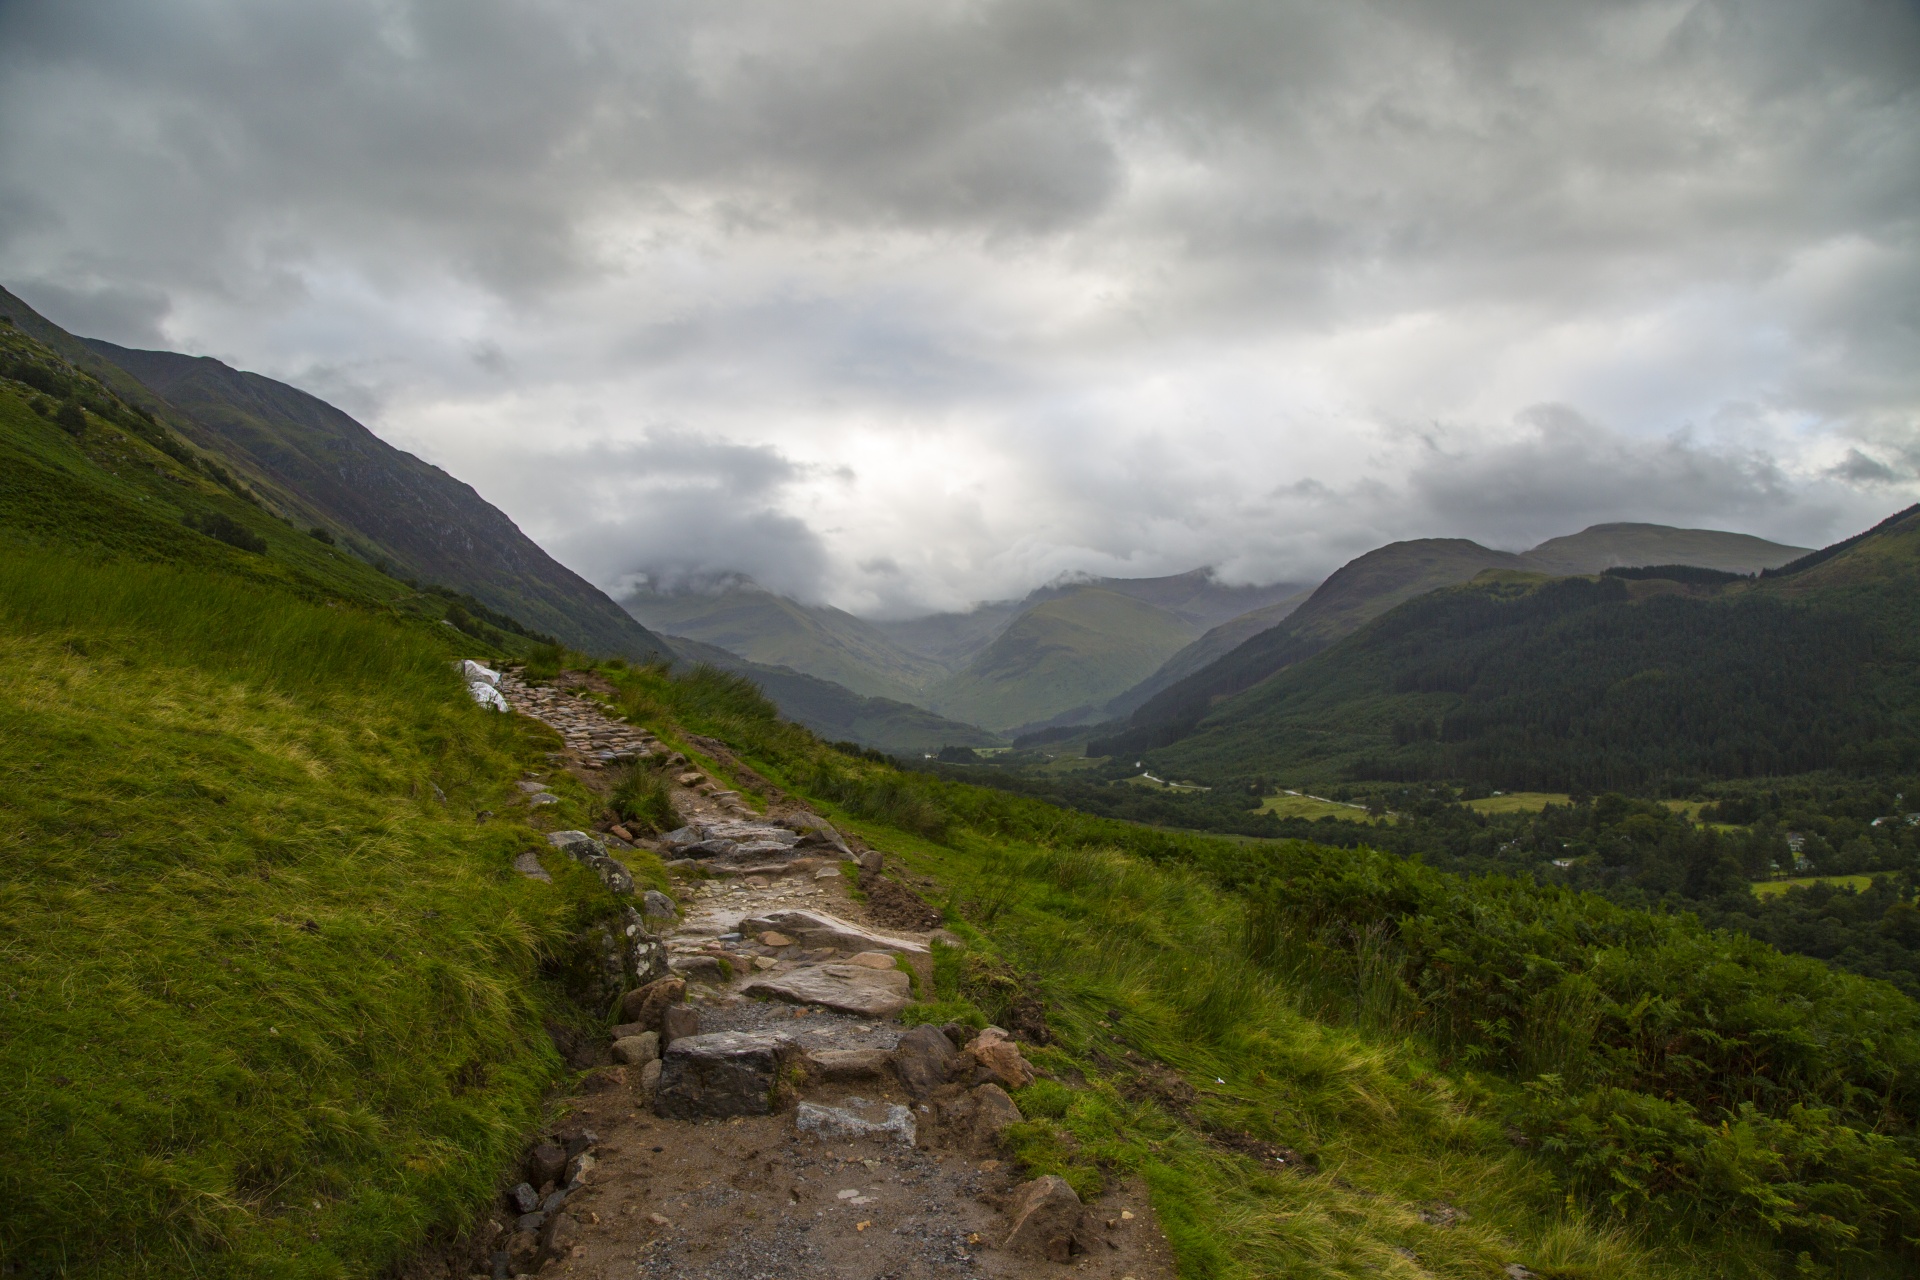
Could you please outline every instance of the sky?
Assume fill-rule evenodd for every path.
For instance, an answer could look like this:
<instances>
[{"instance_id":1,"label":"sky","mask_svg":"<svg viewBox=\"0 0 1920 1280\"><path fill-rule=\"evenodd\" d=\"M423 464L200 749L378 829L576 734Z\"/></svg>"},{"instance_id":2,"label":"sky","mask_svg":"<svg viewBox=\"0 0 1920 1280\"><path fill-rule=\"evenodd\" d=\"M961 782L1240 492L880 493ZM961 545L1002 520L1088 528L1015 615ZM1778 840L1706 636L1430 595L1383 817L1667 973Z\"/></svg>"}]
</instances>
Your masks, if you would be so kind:
<instances>
[{"instance_id":1,"label":"sky","mask_svg":"<svg viewBox=\"0 0 1920 1280\"><path fill-rule=\"evenodd\" d=\"M526 0L0 0L0 281L71 331L214 357L307 388L475 487L564 562L612 591L697 585L736 572L798 597L887 618L1016 595L1067 572L1141 577L1212 564L1227 582L1310 581L1384 541L1446 535L1513 549L1614 519L1722 528L1819 546L1920 499L1920 11L1916 0L1642 3L1595 0L1248 0Z\"/></svg>"}]
</instances>

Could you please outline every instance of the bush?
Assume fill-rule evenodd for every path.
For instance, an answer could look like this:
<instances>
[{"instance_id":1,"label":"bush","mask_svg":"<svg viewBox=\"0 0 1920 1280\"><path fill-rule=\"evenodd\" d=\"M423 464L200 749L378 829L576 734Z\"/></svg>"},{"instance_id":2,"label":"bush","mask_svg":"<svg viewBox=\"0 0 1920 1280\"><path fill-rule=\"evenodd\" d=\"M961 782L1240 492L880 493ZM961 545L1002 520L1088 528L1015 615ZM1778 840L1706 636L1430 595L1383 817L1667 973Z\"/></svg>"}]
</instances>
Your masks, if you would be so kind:
<instances>
[{"instance_id":1,"label":"bush","mask_svg":"<svg viewBox=\"0 0 1920 1280\"><path fill-rule=\"evenodd\" d=\"M636 765L628 768L618 781L611 796L610 805L624 823L644 825L650 832L663 833L680 826L680 819L672 803L671 790L665 778L654 770Z\"/></svg>"},{"instance_id":2,"label":"bush","mask_svg":"<svg viewBox=\"0 0 1920 1280\"><path fill-rule=\"evenodd\" d=\"M86 428L86 420L84 412L76 402L68 401L61 404L54 417L56 424L71 434L77 437L84 435Z\"/></svg>"},{"instance_id":3,"label":"bush","mask_svg":"<svg viewBox=\"0 0 1920 1280\"><path fill-rule=\"evenodd\" d=\"M198 532L241 550L256 554L263 554L269 549L265 540L242 524L223 513L215 512L196 518L189 518L186 523Z\"/></svg>"},{"instance_id":4,"label":"bush","mask_svg":"<svg viewBox=\"0 0 1920 1280\"><path fill-rule=\"evenodd\" d=\"M323 527L315 526L308 531L310 537L328 546L336 545L335 540L331 533Z\"/></svg>"}]
</instances>

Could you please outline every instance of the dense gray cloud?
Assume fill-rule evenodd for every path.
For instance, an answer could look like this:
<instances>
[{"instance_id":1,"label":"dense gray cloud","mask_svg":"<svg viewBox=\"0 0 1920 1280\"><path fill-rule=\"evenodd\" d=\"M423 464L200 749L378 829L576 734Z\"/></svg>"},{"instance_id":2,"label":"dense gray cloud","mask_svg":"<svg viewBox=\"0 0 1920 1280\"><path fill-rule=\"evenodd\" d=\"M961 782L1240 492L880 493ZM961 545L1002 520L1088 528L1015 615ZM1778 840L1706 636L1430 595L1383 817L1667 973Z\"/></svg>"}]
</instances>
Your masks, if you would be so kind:
<instances>
[{"instance_id":1,"label":"dense gray cloud","mask_svg":"<svg viewBox=\"0 0 1920 1280\"><path fill-rule=\"evenodd\" d=\"M1164 573L1211 561L1236 578L1309 576L1389 537L1458 534L1519 546L1608 518L1712 524L1809 543L1854 531L1920 492L1920 11L1896 0L1309 2L954 0L938 3L604 0L168 0L75 5L19 0L0 8L0 277L61 322L117 340L209 353L310 387L478 486L560 554L601 583L740 570L797 593L883 614L1019 592L1063 571Z\"/></svg>"}]
</instances>

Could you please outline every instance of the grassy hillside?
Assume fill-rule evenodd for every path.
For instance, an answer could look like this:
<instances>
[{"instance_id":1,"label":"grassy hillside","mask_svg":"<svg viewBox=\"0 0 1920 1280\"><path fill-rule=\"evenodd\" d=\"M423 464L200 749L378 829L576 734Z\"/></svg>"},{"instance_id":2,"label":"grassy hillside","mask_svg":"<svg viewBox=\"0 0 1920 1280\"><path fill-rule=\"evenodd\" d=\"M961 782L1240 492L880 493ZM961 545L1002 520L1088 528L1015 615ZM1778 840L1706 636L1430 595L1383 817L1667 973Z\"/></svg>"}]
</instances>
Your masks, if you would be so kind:
<instances>
[{"instance_id":1,"label":"grassy hillside","mask_svg":"<svg viewBox=\"0 0 1920 1280\"><path fill-rule=\"evenodd\" d=\"M991 729L1005 729L1044 720L1081 707L1093 708L1142 679L1193 638L1192 626L1172 614L1115 592L1085 586L1044 602L1020 616L960 673L927 691L926 702L946 715Z\"/></svg>"},{"instance_id":2,"label":"grassy hillside","mask_svg":"<svg viewBox=\"0 0 1920 1280\"><path fill-rule=\"evenodd\" d=\"M1612 523L1592 526L1579 533L1549 540L1523 554L1530 568L1557 576L1597 573L1611 567L1680 564L1705 567L1742 574L1780 567L1808 550L1724 531L1684 529L1640 523Z\"/></svg>"},{"instance_id":3,"label":"grassy hillside","mask_svg":"<svg viewBox=\"0 0 1920 1280\"><path fill-rule=\"evenodd\" d=\"M0 952L8 957L0 1022L1 1255L29 1275L307 1276L372 1274L431 1229L456 1223L482 1205L560 1068L540 1023L552 1004L539 965L599 897L598 883L560 868L551 888L511 874L509 860L539 838L519 822L474 823L478 809L506 810L511 780L537 760L545 735L474 707L453 675L446 629L321 605L221 572L15 547L0 562L0 647L9 677L0 699L0 772L9 796L0 823ZM582 798L570 791L564 817L580 819Z\"/></svg>"},{"instance_id":4,"label":"grassy hillside","mask_svg":"<svg viewBox=\"0 0 1920 1280\"><path fill-rule=\"evenodd\" d=\"M1752 582L1689 584L1655 578L1548 579L1537 575L1497 574L1408 603L1316 657L1212 709L1194 734L1152 757L1162 767L1213 778L1275 772L1298 778L1464 779L1507 789L1636 788L1684 780L1794 774L1823 768L1855 772L1913 768L1920 756L1916 580L1920 562L1920 513L1903 513L1873 535L1807 567Z\"/></svg>"},{"instance_id":5,"label":"grassy hillside","mask_svg":"<svg viewBox=\"0 0 1920 1280\"><path fill-rule=\"evenodd\" d=\"M668 636L678 652L689 661L702 663L749 678L787 719L806 727L826 741L846 741L894 755L915 755L951 746L979 747L1002 745L1003 739L975 726L950 720L915 705L884 698L864 697L832 682L786 668L747 662L726 650L677 636Z\"/></svg>"},{"instance_id":6,"label":"grassy hillside","mask_svg":"<svg viewBox=\"0 0 1920 1280\"><path fill-rule=\"evenodd\" d=\"M625 606L653 629L720 647L757 665L781 667L836 683L858 694L901 701L916 700L916 692L946 673L940 664L904 649L863 620L829 606L806 606L748 583L738 583L718 592L640 593L626 599Z\"/></svg>"}]
</instances>

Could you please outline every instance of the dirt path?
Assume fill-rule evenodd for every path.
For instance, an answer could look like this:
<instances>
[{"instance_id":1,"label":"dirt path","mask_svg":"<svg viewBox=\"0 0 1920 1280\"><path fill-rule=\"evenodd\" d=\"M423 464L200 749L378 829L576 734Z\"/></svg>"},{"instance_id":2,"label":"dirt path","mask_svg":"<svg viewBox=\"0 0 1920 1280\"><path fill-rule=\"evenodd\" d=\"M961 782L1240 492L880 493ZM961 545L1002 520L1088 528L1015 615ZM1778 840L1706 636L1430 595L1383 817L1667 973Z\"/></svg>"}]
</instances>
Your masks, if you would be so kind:
<instances>
[{"instance_id":1,"label":"dirt path","mask_svg":"<svg viewBox=\"0 0 1920 1280\"><path fill-rule=\"evenodd\" d=\"M932 1048L958 1065L926 1072L927 1028L905 1047L897 1014L914 970L927 974L928 933L882 927L849 889L853 849L819 818L785 803L759 816L717 781L691 778L674 795L686 827L654 846L674 869L681 916L664 932L670 966L686 983L686 999L663 1026L665 1061L644 1061L653 1048L638 1023L622 1028L617 1054L635 1060L594 1074L550 1137L573 1162L548 1185L530 1182L550 1170L535 1151L528 1176L537 1211L524 1217L510 1197L466 1264L483 1274L741 1280L799 1277L841 1280L914 1280L918 1277L1075 1275L1110 1280L1169 1280L1174 1268L1140 1185L1124 1183L1083 1209L1071 1206L1073 1251L1032 1202L1050 1188L1022 1182L973 1117L988 1094L1006 1098L966 1053L958 1030ZM511 706L559 728L569 741L564 763L594 787L606 765L666 749L645 732L610 720L586 698L528 687L508 675L501 688ZM729 1099L691 1085L701 1061L735 1043L777 1044L781 1065L768 1114L699 1115L729 1109ZM863 1136L820 1136L851 1120L893 1123ZM601 835L615 859L627 842Z\"/></svg>"}]
</instances>

